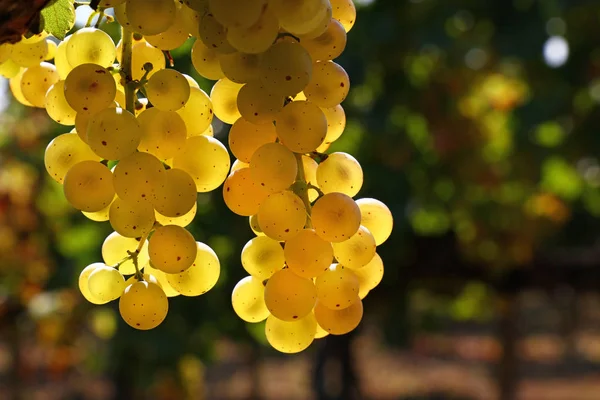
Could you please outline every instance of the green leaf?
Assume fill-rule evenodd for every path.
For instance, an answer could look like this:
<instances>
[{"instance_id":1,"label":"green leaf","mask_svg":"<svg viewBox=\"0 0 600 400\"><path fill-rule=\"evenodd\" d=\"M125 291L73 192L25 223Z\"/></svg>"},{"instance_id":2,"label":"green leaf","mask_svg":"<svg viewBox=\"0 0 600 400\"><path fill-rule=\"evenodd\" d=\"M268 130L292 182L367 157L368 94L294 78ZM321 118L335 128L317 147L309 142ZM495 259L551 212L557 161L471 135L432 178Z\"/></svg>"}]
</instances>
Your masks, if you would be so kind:
<instances>
[{"instance_id":1,"label":"green leaf","mask_svg":"<svg viewBox=\"0 0 600 400\"><path fill-rule=\"evenodd\" d=\"M40 13L41 26L45 31L61 40L64 39L65 35L73 26L75 22L75 9L72 0L52 0Z\"/></svg>"}]
</instances>

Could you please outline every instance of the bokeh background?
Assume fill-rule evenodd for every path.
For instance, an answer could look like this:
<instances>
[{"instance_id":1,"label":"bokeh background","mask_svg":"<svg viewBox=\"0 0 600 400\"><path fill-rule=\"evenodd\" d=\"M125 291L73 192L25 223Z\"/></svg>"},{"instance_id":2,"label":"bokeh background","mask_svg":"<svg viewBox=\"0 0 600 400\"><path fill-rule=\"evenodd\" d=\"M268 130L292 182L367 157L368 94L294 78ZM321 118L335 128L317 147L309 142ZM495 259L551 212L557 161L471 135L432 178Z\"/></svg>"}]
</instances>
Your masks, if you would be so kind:
<instances>
[{"instance_id":1,"label":"bokeh background","mask_svg":"<svg viewBox=\"0 0 600 400\"><path fill-rule=\"evenodd\" d=\"M366 182L358 197L376 197L390 206L396 220L392 237L378 249L385 263L384 282L365 299L365 318L357 331L351 335L321 339L300 355L282 355L266 346L262 324L247 325L236 317L230 305L231 289L244 274L238 254L252 235L247 220L226 210L219 191L199 197L198 215L191 229L197 239L213 247L222 261L222 275L216 288L200 298L174 298L166 322L151 332L136 332L120 321L116 303L100 307L87 304L75 288L80 269L100 259L100 247L111 226L90 222L67 205L60 187L45 174L42 155L49 140L68 129L53 123L42 110L27 109L13 101L5 80L0 80L0 394L0 399L375 399L594 400L600 398L600 184L600 2L593 0L357 0L358 17L343 55L337 60L351 74L352 90L344 105L349 120L346 132L330 150L351 152L362 163ZM213 82L200 79L190 65L190 42L173 53L178 70L192 74L208 92ZM216 137L227 143L227 127L215 121ZM117 39L115 23L104 26ZM80 22L85 20L85 7L78 8Z\"/></svg>"}]
</instances>

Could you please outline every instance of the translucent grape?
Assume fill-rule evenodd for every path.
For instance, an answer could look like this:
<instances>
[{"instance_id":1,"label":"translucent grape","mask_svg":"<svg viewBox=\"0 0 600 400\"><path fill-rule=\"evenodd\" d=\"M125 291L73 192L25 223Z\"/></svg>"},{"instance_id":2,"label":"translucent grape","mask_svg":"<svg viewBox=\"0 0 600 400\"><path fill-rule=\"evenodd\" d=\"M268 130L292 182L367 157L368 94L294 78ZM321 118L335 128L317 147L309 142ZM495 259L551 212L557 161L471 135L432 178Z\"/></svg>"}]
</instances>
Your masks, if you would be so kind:
<instances>
[{"instance_id":1,"label":"translucent grape","mask_svg":"<svg viewBox=\"0 0 600 400\"><path fill-rule=\"evenodd\" d=\"M235 52L228 54L222 54L219 58L221 69L226 77L233 82L242 84L252 81L258 78L260 61L260 55Z\"/></svg>"},{"instance_id":2,"label":"translucent grape","mask_svg":"<svg viewBox=\"0 0 600 400\"><path fill-rule=\"evenodd\" d=\"M192 222L196 215L197 209L197 205L195 202L192 209L185 214L179 217L168 217L164 216L157 212L155 214L156 221L162 225L177 225L182 227L186 227Z\"/></svg>"},{"instance_id":3,"label":"translucent grape","mask_svg":"<svg viewBox=\"0 0 600 400\"><path fill-rule=\"evenodd\" d=\"M119 271L125 275L130 275L136 272L132 259L122 262L128 256L128 251L132 252L136 251L139 246L140 242L138 238L132 238L124 237L117 232L113 232L107 236L102 245L102 257L107 266L114 266L121 262L123 263L119 266ZM148 243L146 240L138 254L138 265L140 269L144 268L148 263L149 259L148 248Z\"/></svg>"},{"instance_id":4,"label":"translucent grape","mask_svg":"<svg viewBox=\"0 0 600 400\"><path fill-rule=\"evenodd\" d=\"M85 160L98 161L102 160L96 154L92 152L88 145L81 141L76 133L67 133L55 137L48 145L44 154L44 163L47 171L50 176L59 183L63 183L64 177L69 169L80 162Z\"/></svg>"},{"instance_id":5,"label":"translucent grape","mask_svg":"<svg viewBox=\"0 0 600 400\"><path fill-rule=\"evenodd\" d=\"M313 67L313 71L311 80L308 85L304 88L304 93L309 101L321 107L327 108L336 106L343 102L348 94L350 86L349 78L347 73L341 66L334 62L330 61L321 61L315 63Z\"/></svg>"},{"instance_id":6,"label":"translucent grape","mask_svg":"<svg viewBox=\"0 0 600 400\"><path fill-rule=\"evenodd\" d=\"M311 219L313 225L318 235L325 240L331 242L341 242L348 239L357 232L360 226L361 214L359 207L349 196L341 193L328 193L317 200L312 208Z\"/></svg>"},{"instance_id":7,"label":"translucent grape","mask_svg":"<svg viewBox=\"0 0 600 400\"><path fill-rule=\"evenodd\" d=\"M276 272L282 269L285 262L284 251L279 242L265 236L259 236L248 241L242 250L241 255L241 260L243 268L251 275L262 280L268 279Z\"/></svg>"},{"instance_id":8,"label":"translucent grape","mask_svg":"<svg viewBox=\"0 0 600 400\"><path fill-rule=\"evenodd\" d=\"M254 323L265 320L270 314L265 304L264 297L265 288L261 280L251 276L247 276L239 281L234 288L232 294L232 305L235 312L241 319L247 322Z\"/></svg>"},{"instance_id":9,"label":"translucent grape","mask_svg":"<svg viewBox=\"0 0 600 400\"><path fill-rule=\"evenodd\" d=\"M200 242L196 242L197 254L192 266L183 272L178 274L167 274L168 281L175 290L185 296L198 296L207 292L215 286L220 276L220 262L215 252L207 245Z\"/></svg>"},{"instance_id":10,"label":"translucent grape","mask_svg":"<svg viewBox=\"0 0 600 400\"><path fill-rule=\"evenodd\" d=\"M282 321L273 316L268 316L265 326L265 334L268 342L273 348L283 353L298 353L308 348L313 341L317 327L315 316L311 312L303 318L293 321Z\"/></svg>"},{"instance_id":11,"label":"translucent grape","mask_svg":"<svg viewBox=\"0 0 600 400\"><path fill-rule=\"evenodd\" d=\"M372 260L376 251L376 244L374 238L368 229L361 225L357 232L347 240L337 243L333 243L334 254L339 263L348 268L357 269L362 267Z\"/></svg>"},{"instance_id":12,"label":"translucent grape","mask_svg":"<svg viewBox=\"0 0 600 400\"><path fill-rule=\"evenodd\" d=\"M8 43L2 43L4 44L0 44L0 64L2 64L9 60L11 56L12 50L12 44Z\"/></svg>"},{"instance_id":13,"label":"translucent grape","mask_svg":"<svg viewBox=\"0 0 600 400\"><path fill-rule=\"evenodd\" d=\"M316 301L317 292L314 284L312 280L295 275L290 269L282 269L273 274L266 284L264 296L266 305L272 315L281 320L286 321L293 321L302 318L311 313Z\"/></svg>"},{"instance_id":14,"label":"translucent grape","mask_svg":"<svg viewBox=\"0 0 600 400\"><path fill-rule=\"evenodd\" d=\"M254 180L267 190L271 192L277 192L285 189L292 185L296 179L298 166L294 154L284 146L278 143L267 143L257 149L253 155L250 162L250 169Z\"/></svg>"},{"instance_id":15,"label":"translucent grape","mask_svg":"<svg viewBox=\"0 0 600 400\"><path fill-rule=\"evenodd\" d=\"M275 119L276 115L282 110L284 102L284 96L278 95L268 92L260 82L254 81L243 86L240 90L237 97L237 107L242 117L253 124L258 124L271 125Z\"/></svg>"},{"instance_id":16,"label":"translucent grape","mask_svg":"<svg viewBox=\"0 0 600 400\"><path fill-rule=\"evenodd\" d=\"M230 149L233 155L238 159L244 162L249 163L253 154L262 146L268 143L273 143L277 138L275 128L272 124L258 125L249 122L242 117L237 120L230 129L228 140Z\"/></svg>"},{"instance_id":17,"label":"translucent grape","mask_svg":"<svg viewBox=\"0 0 600 400\"><path fill-rule=\"evenodd\" d=\"M181 25L185 30L185 32L194 37L199 37L199 25L200 17L201 13L193 9L188 6L183 6L177 11L181 13L180 19L181 21Z\"/></svg>"},{"instance_id":18,"label":"translucent grape","mask_svg":"<svg viewBox=\"0 0 600 400\"><path fill-rule=\"evenodd\" d=\"M176 111L183 120L185 124L188 137L197 136L201 135L209 128L213 118L212 102L206 93L201 89L192 87L190 90L190 95L188 101L183 107Z\"/></svg>"},{"instance_id":19,"label":"translucent grape","mask_svg":"<svg viewBox=\"0 0 600 400\"><path fill-rule=\"evenodd\" d=\"M165 179L162 186L155 188L153 203L156 211L165 216L170 217L180 217L188 213L196 203L197 197L197 193L195 183L191 176L183 170L177 169L168 169L165 174Z\"/></svg>"},{"instance_id":20,"label":"translucent grape","mask_svg":"<svg viewBox=\"0 0 600 400\"><path fill-rule=\"evenodd\" d=\"M112 203L109 212L109 218L112 228L121 235L125 237L132 238L141 237L149 233L153 228L155 220L154 211L152 207L149 203L131 203L117 197Z\"/></svg>"},{"instance_id":21,"label":"translucent grape","mask_svg":"<svg viewBox=\"0 0 600 400\"><path fill-rule=\"evenodd\" d=\"M56 54L56 49L57 51L58 46L55 42L49 39L46 39L47 44L48 48L48 51L45 58L44 57L44 61L48 61L53 60Z\"/></svg>"},{"instance_id":22,"label":"translucent grape","mask_svg":"<svg viewBox=\"0 0 600 400\"><path fill-rule=\"evenodd\" d=\"M314 38L301 38L301 44L309 53L313 61L323 61L336 59L338 57L342 54L346 46L347 40L347 35L342 25L337 20L332 20L323 34Z\"/></svg>"},{"instance_id":23,"label":"translucent grape","mask_svg":"<svg viewBox=\"0 0 600 400\"><path fill-rule=\"evenodd\" d=\"M319 164L315 160L308 156L302 154L302 162L304 170L305 179L306 183L313 186L318 187L316 175L316 172ZM311 203L318 198L319 194L316 190L310 189L308 191L309 200Z\"/></svg>"},{"instance_id":24,"label":"translucent grape","mask_svg":"<svg viewBox=\"0 0 600 400\"><path fill-rule=\"evenodd\" d=\"M270 193L253 180L251 176L251 172L249 168L243 168L231 174L225 181L223 188L223 196L225 203L230 210L239 215L244 216L250 216L257 213L260 205Z\"/></svg>"},{"instance_id":25,"label":"translucent grape","mask_svg":"<svg viewBox=\"0 0 600 400\"><path fill-rule=\"evenodd\" d=\"M261 62L259 79L267 91L284 96L292 96L303 90L309 82L312 74L312 61L310 56L305 49L296 42L286 41L280 41L269 48L263 55Z\"/></svg>"},{"instance_id":26,"label":"translucent grape","mask_svg":"<svg viewBox=\"0 0 600 400\"><path fill-rule=\"evenodd\" d=\"M110 72L104 68L93 64L82 64L72 70L65 79L64 90L65 88L65 97L70 106L78 113L96 113L110 106L115 99L116 91L116 84Z\"/></svg>"},{"instance_id":27,"label":"translucent grape","mask_svg":"<svg viewBox=\"0 0 600 400\"><path fill-rule=\"evenodd\" d=\"M249 164L243 162L239 160L235 160L231 167L230 175L237 171L245 168L249 168Z\"/></svg>"},{"instance_id":28,"label":"translucent grape","mask_svg":"<svg viewBox=\"0 0 600 400\"><path fill-rule=\"evenodd\" d=\"M336 106L331 108L322 108L327 120L327 132L324 143L332 143L336 140L343 134L346 124L346 118L344 110L340 104Z\"/></svg>"},{"instance_id":29,"label":"translucent grape","mask_svg":"<svg viewBox=\"0 0 600 400\"><path fill-rule=\"evenodd\" d=\"M281 143L291 150L297 153L306 153L314 151L324 141L327 130L327 121L325 116L321 109L314 104L308 101L294 101L285 106L281 112L276 116L276 130Z\"/></svg>"},{"instance_id":30,"label":"translucent grape","mask_svg":"<svg viewBox=\"0 0 600 400\"><path fill-rule=\"evenodd\" d=\"M189 26L186 20L189 16L184 11L185 7L181 7L176 10L176 12L174 20L167 30L155 35L145 35L146 41L152 45L162 50L166 51L175 49L181 46L189 37ZM195 28L196 32L197 28Z\"/></svg>"},{"instance_id":31,"label":"translucent grape","mask_svg":"<svg viewBox=\"0 0 600 400\"><path fill-rule=\"evenodd\" d=\"M314 314L318 324L327 332L334 335L340 335L348 333L355 329L359 324L362 319L363 313L363 308L362 301L358 300L350 306L344 309L336 310L328 308L318 301L314 310Z\"/></svg>"},{"instance_id":32,"label":"translucent grape","mask_svg":"<svg viewBox=\"0 0 600 400\"><path fill-rule=\"evenodd\" d=\"M48 46L46 41L42 39L33 42L23 41L23 40L12 46L11 53L11 60L16 64L22 67L33 67L39 65L45 58L48 52Z\"/></svg>"},{"instance_id":33,"label":"translucent grape","mask_svg":"<svg viewBox=\"0 0 600 400\"><path fill-rule=\"evenodd\" d=\"M64 177L63 186L65 196L68 202L76 209L88 212L95 212L103 209L112 202L115 194L112 184L112 174L106 166L96 161L87 160L79 162L71 167Z\"/></svg>"},{"instance_id":34,"label":"translucent grape","mask_svg":"<svg viewBox=\"0 0 600 400\"><path fill-rule=\"evenodd\" d=\"M7 61L0 65L0 76L2 76L8 79L10 79L15 77L20 74L21 69L22 68L11 60L7 60ZM19 90L20 92L20 87Z\"/></svg>"},{"instance_id":35,"label":"translucent grape","mask_svg":"<svg viewBox=\"0 0 600 400\"><path fill-rule=\"evenodd\" d=\"M125 289L125 280L122 274L117 269L106 266L100 266L91 273L88 279L88 285L89 291L93 297L103 302L109 302L118 298L119 298Z\"/></svg>"},{"instance_id":36,"label":"translucent grape","mask_svg":"<svg viewBox=\"0 0 600 400\"><path fill-rule=\"evenodd\" d=\"M165 160L171 158L182 149L185 144L187 136L187 130L185 122L177 112L160 110L156 106L142 111L137 118L142 134L138 149L151 154L161 160Z\"/></svg>"},{"instance_id":37,"label":"translucent grape","mask_svg":"<svg viewBox=\"0 0 600 400\"><path fill-rule=\"evenodd\" d=\"M166 111L175 111L183 107L190 97L190 85L182 74L175 70L171 69L165 69L159 71L152 76L146 85L146 91L148 98L156 108Z\"/></svg>"},{"instance_id":38,"label":"translucent grape","mask_svg":"<svg viewBox=\"0 0 600 400\"><path fill-rule=\"evenodd\" d=\"M134 43L132 50L132 78L135 80L139 80L144 76L145 72L144 65L148 63L152 64L153 68L148 74L147 77L149 78L159 71L165 69L166 64L165 57L162 51L144 41Z\"/></svg>"},{"instance_id":39,"label":"translucent grape","mask_svg":"<svg viewBox=\"0 0 600 400\"><path fill-rule=\"evenodd\" d=\"M333 13L332 17L340 22L343 26L346 32L350 31L354 24L356 19L356 9L352 0L330 0L333 9Z\"/></svg>"},{"instance_id":40,"label":"translucent grape","mask_svg":"<svg viewBox=\"0 0 600 400\"><path fill-rule=\"evenodd\" d=\"M225 76L220 65L219 54L215 49L207 47L202 40L196 40L191 51L191 57L192 63L196 71L202 76L207 79L216 80L223 78Z\"/></svg>"},{"instance_id":41,"label":"translucent grape","mask_svg":"<svg viewBox=\"0 0 600 400\"><path fill-rule=\"evenodd\" d=\"M175 21L176 7L173 0L127 0L125 11L128 20L131 24L134 30L144 35L156 35L166 31Z\"/></svg>"},{"instance_id":42,"label":"translucent grape","mask_svg":"<svg viewBox=\"0 0 600 400\"><path fill-rule=\"evenodd\" d=\"M86 27L79 30L72 34L67 44L66 51L66 56L69 63L73 68L83 64L92 63L106 68L112 65L116 57L116 47L111 37L106 33L99 29L91 27Z\"/></svg>"},{"instance_id":43,"label":"translucent grape","mask_svg":"<svg viewBox=\"0 0 600 400\"><path fill-rule=\"evenodd\" d=\"M325 337L329 335L329 333L323 329L320 325L317 324L317 329L314 337L315 339L319 339ZM314 316L314 313L313 314Z\"/></svg>"},{"instance_id":44,"label":"translucent grape","mask_svg":"<svg viewBox=\"0 0 600 400\"><path fill-rule=\"evenodd\" d=\"M77 113L75 120L75 128L76 132L80 138L83 142L87 143L87 129L90 121L94 114L85 113L81 113ZM117 103L113 102L109 107L113 108L117 108Z\"/></svg>"},{"instance_id":45,"label":"translucent grape","mask_svg":"<svg viewBox=\"0 0 600 400\"><path fill-rule=\"evenodd\" d=\"M65 97L64 90L64 81L59 80L48 89L45 98L45 107L48 114L55 122L64 125L75 125L76 111L70 106Z\"/></svg>"},{"instance_id":46,"label":"translucent grape","mask_svg":"<svg viewBox=\"0 0 600 400\"><path fill-rule=\"evenodd\" d=\"M317 291L317 296L319 303L328 308L338 310L346 308L359 301L358 292L359 294L359 281L356 275L350 270L341 266L340 264L333 264L322 274L316 278L315 284Z\"/></svg>"},{"instance_id":47,"label":"translucent grape","mask_svg":"<svg viewBox=\"0 0 600 400\"><path fill-rule=\"evenodd\" d=\"M267 0L209 0L209 4L210 10L217 21L228 28L231 27L242 28L249 27L256 23L267 4Z\"/></svg>"},{"instance_id":48,"label":"translucent grape","mask_svg":"<svg viewBox=\"0 0 600 400\"><path fill-rule=\"evenodd\" d=\"M318 185L324 193L341 192L353 198L360 190L363 183L363 172L359 163L354 157L347 153L341 152L336 152L328 155L327 159L319 164L316 175Z\"/></svg>"},{"instance_id":49,"label":"translucent grape","mask_svg":"<svg viewBox=\"0 0 600 400\"><path fill-rule=\"evenodd\" d=\"M361 224L369 229L375 240L377 246L385 242L391 234L393 227L393 217L391 212L387 206L381 201L371 198L364 198L356 201L357 204L361 212Z\"/></svg>"},{"instance_id":50,"label":"translucent grape","mask_svg":"<svg viewBox=\"0 0 600 400\"><path fill-rule=\"evenodd\" d=\"M155 157L149 153L139 152L134 153L122 159L116 166L113 173L113 182L115 191L120 198L133 204L140 203L148 203L153 204L156 193L165 186L167 177L165 169L162 163Z\"/></svg>"},{"instance_id":51,"label":"translucent grape","mask_svg":"<svg viewBox=\"0 0 600 400\"><path fill-rule=\"evenodd\" d=\"M284 254L286 263L290 269L299 276L306 278L313 278L322 275L330 266L333 260L333 249L330 243L325 241L319 237L313 229L305 229L285 242Z\"/></svg>"},{"instance_id":52,"label":"translucent grape","mask_svg":"<svg viewBox=\"0 0 600 400\"><path fill-rule=\"evenodd\" d=\"M289 191L281 191L283 192L274 193L270 195L264 200L259 208L258 215L258 220L261 228L266 235L276 240L287 240L300 232L304 227L307 217L306 209L301 199L293 193Z\"/></svg>"},{"instance_id":53,"label":"translucent grape","mask_svg":"<svg viewBox=\"0 0 600 400\"><path fill-rule=\"evenodd\" d=\"M38 65L27 68L23 73L21 80L21 91L25 99L35 107L44 108L46 101L46 93L50 87L59 81L59 76L54 65L46 62L43 62Z\"/></svg>"},{"instance_id":54,"label":"translucent grape","mask_svg":"<svg viewBox=\"0 0 600 400\"><path fill-rule=\"evenodd\" d=\"M112 160L120 160L134 153L139 145L141 139L142 133L140 126L135 117L129 111L119 108L107 108L93 116L88 123L87 134L87 142L92 150L98 155L105 159Z\"/></svg>"},{"instance_id":55,"label":"translucent grape","mask_svg":"<svg viewBox=\"0 0 600 400\"><path fill-rule=\"evenodd\" d=\"M251 229L256 236L265 236L261 229L259 224L258 223L258 218L256 214L249 217L249 224L251 228Z\"/></svg>"},{"instance_id":56,"label":"translucent grape","mask_svg":"<svg viewBox=\"0 0 600 400\"><path fill-rule=\"evenodd\" d=\"M101 210L100 211L92 212L88 212L82 211L83 215L90 220L97 222L104 222L109 221L109 214L110 206L112 205L112 201L111 203ZM114 197L113 200L114 202Z\"/></svg>"},{"instance_id":57,"label":"translucent grape","mask_svg":"<svg viewBox=\"0 0 600 400\"><path fill-rule=\"evenodd\" d=\"M78 282L78 286L81 293L86 300L91 303L98 305L105 304L109 301L103 301L97 298L90 293L88 286L89 276L98 268L105 266L105 264L101 263L93 263L82 270L79 276Z\"/></svg>"},{"instance_id":58,"label":"translucent grape","mask_svg":"<svg viewBox=\"0 0 600 400\"><path fill-rule=\"evenodd\" d=\"M59 74L61 80L65 80L66 78L73 68L68 61L66 54L66 49L71 36L67 36L63 41L59 42L54 59L54 63L56 67Z\"/></svg>"},{"instance_id":59,"label":"translucent grape","mask_svg":"<svg viewBox=\"0 0 600 400\"><path fill-rule=\"evenodd\" d=\"M181 294L175 290L168 281L167 276L164 272L154 268L150 265L147 265L144 270L146 275L146 273L154 277L165 293L167 297L176 297Z\"/></svg>"},{"instance_id":60,"label":"translucent grape","mask_svg":"<svg viewBox=\"0 0 600 400\"><path fill-rule=\"evenodd\" d=\"M378 286L382 279L384 274L384 266L381 257L377 254L376 254L369 263L363 267L355 270L353 270L359 281L359 297L362 299L373 289Z\"/></svg>"},{"instance_id":61,"label":"translucent grape","mask_svg":"<svg viewBox=\"0 0 600 400\"><path fill-rule=\"evenodd\" d=\"M201 16L199 27L199 39L204 43L206 47L210 48L220 53L230 53L236 50L227 42L227 29L216 20L212 14L208 13Z\"/></svg>"},{"instance_id":62,"label":"translucent grape","mask_svg":"<svg viewBox=\"0 0 600 400\"><path fill-rule=\"evenodd\" d=\"M225 78L219 80L213 87L210 94L210 97L212 101L215 115L222 121L228 124L233 124L241 115L237 106L237 97L242 86Z\"/></svg>"},{"instance_id":63,"label":"translucent grape","mask_svg":"<svg viewBox=\"0 0 600 400\"><path fill-rule=\"evenodd\" d=\"M326 5L327 1L323 0L271 0L270 5L278 18L282 27L289 32L296 34L303 34L311 31L315 26L323 17L323 13L326 12Z\"/></svg>"},{"instance_id":64,"label":"translucent grape","mask_svg":"<svg viewBox=\"0 0 600 400\"><path fill-rule=\"evenodd\" d=\"M153 329L162 323L168 312L168 300L166 295L159 285L151 282L141 281L132 284L126 288L119 302L119 310L122 317L127 324L136 329L143 330Z\"/></svg>"},{"instance_id":65,"label":"translucent grape","mask_svg":"<svg viewBox=\"0 0 600 400\"><path fill-rule=\"evenodd\" d=\"M183 272L192 266L197 254L197 248L196 243L193 237L185 228L174 225L166 225L156 229L149 241L149 250L150 260L155 268L160 270L168 274L177 274Z\"/></svg>"},{"instance_id":66,"label":"translucent grape","mask_svg":"<svg viewBox=\"0 0 600 400\"><path fill-rule=\"evenodd\" d=\"M227 38L229 43L236 49L241 52L253 54L263 53L271 46L276 39L279 31L279 22L271 10L267 8L253 25L247 28L242 28L230 27L227 32Z\"/></svg>"},{"instance_id":67,"label":"translucent grape","mask_svg":"<svg viewBox=\"0 0 600 400\"><path fill-rule=\"evenodd\" d=\"M196 136L187 139L184 149L174 157L173 166L187 172L194 179L196 186L198 192L206 192L214 190L223 183L228 175L230 166L230 160L229 155L225 147L217 140L211 137L205 136Z\"/></svg>"},{"instance_id":68,"label":"translucent grape","mask_svg":"<svg viewBox=\"0 0 600 400\"><path fill-rule=\"evenodd\" d=\"M314 38L319 36L323 34L327 29L331 21L333 12L331 5L328 0L324 2L325 9L323 9L307 24L310 29L302 29L306 33L300 34L301 40L305 40L309 38Z\"/></svg>"}]
</instances>

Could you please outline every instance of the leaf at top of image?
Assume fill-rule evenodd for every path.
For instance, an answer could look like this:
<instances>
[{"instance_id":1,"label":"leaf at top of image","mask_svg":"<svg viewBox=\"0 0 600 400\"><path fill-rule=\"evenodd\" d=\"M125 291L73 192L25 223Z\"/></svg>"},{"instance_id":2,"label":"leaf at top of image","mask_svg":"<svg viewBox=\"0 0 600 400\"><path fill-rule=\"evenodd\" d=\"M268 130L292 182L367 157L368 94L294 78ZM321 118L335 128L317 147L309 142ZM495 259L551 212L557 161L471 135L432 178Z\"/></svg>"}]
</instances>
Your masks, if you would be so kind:
<instances>
[{"instance_id":1,"label":"leaf at top of image","mask_svg":"<svg viewBox=\"0 0 600 400\"><path fill-rule=\"evenodd\" d=\"M41 28L50 34L61 40L65 37L66 33L74 26L75 20L75 9L72 0L53 0L40 12L40 22Z\"/></svg>"}]
</instances>

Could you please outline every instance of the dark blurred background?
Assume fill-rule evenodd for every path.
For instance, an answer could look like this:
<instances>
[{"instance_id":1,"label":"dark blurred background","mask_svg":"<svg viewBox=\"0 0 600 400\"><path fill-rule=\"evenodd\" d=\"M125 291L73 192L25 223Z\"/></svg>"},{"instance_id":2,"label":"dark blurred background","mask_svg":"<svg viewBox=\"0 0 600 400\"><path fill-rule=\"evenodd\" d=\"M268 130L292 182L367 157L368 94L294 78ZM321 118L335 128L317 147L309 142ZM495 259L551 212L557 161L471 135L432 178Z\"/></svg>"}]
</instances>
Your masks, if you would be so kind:
<instances>
[{"instance_id":1,"label":"dark blurred background","mask_svg":"<svg viewBox=\"0 0 600 400\"><path fill-rule=\"evenodd\" d=\"M596 0L357 0L358 17L343 55L337 60L351 74L352 90L344 105L349 120L345 134L330 150L353 153L365 169L365 184L358 197L376 197L390 206L396 220L392 237L378 249L386 267L383 283L365 299L365 318L355 334L321 339L300 355L281 355L266 345L262 324L248 325L237 318L230 305L230 291L244 273L240 263L240 249L252 236L247 220L226 210L219 191L199 197L198 215L191 229L197 239L213 247L223 262L219 285L201 298L172 298L167 320L151 332L133 331L120 320L116 303L99 307L85 303L75 286L81 268L100 259L100 247L111 226L88 221L64 201L61 188L45 175L42 152L51 138L69 129L52 123L43 110L26 109L13 101L3 79L0 121L0 399L378 399L591 400L600 399L600 166L600 3ZM213 82L202 80L190 66L189 43L173 53L177 68L194 76L208 92ZM227 128L215 121L216 137L227 143ZM104 28L116 35L116 25Z\"/></svg>"}]
</instances>

